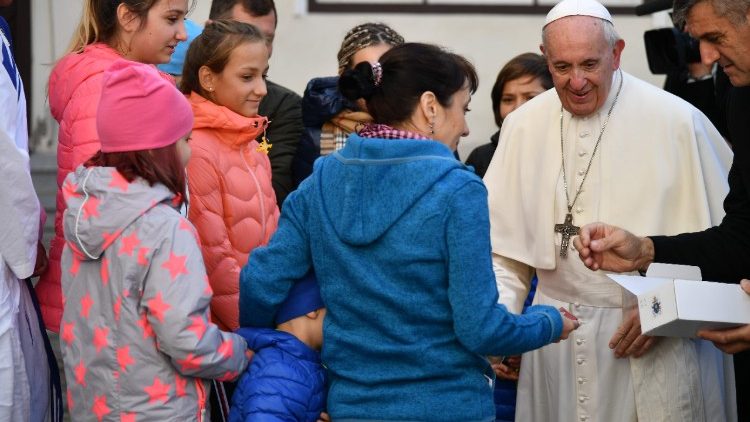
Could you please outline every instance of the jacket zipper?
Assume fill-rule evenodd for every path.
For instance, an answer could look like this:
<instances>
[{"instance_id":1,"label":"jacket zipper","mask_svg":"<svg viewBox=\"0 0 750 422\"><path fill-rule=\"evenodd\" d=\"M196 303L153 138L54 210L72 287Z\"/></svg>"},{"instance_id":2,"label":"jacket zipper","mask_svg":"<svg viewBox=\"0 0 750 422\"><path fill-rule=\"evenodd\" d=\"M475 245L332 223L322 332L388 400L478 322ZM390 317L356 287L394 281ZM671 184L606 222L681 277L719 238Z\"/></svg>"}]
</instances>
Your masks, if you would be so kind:
<instances>
[{"instance_id":1,"label":"jacket zipper","mask_svg":"<svg viewBox=\"0 0 750 422\"><path fill-rule=\"evenodd\" d=\"M205 392L205 388L201 379L195 379L197 396L198 396L198 412L197 416L198 418L198 422L202 422L205 417L206 396Z\"/></svg>"},{"instance_id":2,"label":"jacket zipper","mask_svg":"<svg viewBox=\"0 0 750 422\"><path fill-rule=\"evenodd\" d=\"M242 148L240 152L241 157L253 180L256 186L257 191L259 199L261 210L261 218L263 237L263 241L265 244L266 230L266 220L265 203L265 199L259 182L254 172L250 167L246 160ZM247 147L249 151L249 144Z\"/></svg>"}]
</instances>

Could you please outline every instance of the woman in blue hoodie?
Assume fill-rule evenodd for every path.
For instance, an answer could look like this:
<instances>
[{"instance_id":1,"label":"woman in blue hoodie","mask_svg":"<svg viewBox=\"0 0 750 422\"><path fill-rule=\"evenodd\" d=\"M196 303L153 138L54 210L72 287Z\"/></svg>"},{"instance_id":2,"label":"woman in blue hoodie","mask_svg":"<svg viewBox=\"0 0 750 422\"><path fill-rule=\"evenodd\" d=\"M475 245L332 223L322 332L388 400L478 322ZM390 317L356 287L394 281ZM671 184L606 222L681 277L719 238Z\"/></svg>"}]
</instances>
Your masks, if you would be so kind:
<instances>
[{"instance_id":1,"label":"woman in blue hoodie","mask_svg":"<svg viewBox=\"0 0 750 422\"><path fill-rule=\"evenodd\" d=\"M350 99L364 98L375 122L349 138L343 149L317 161L312 175L287 200L275 235L267 247L254 250L240 276L240 317L242 325L271 326L278 307L294 283L313 267L316 271L326 311L322 359L329 371L328 411L333 420L486 421L494 420L493 393L494 373L485 356L516 355L566 337L578 324L551 307L531 306L524 315L513 315L497 302L498 295L492 271L486 187L476 175L452 156L460 138L469 132L465 119L471 95L478 85L474 67L462 57L430 45L408 43L384 53L379 64L362 63L341 75L340 91Z\"/></svg>"}]
</instances>

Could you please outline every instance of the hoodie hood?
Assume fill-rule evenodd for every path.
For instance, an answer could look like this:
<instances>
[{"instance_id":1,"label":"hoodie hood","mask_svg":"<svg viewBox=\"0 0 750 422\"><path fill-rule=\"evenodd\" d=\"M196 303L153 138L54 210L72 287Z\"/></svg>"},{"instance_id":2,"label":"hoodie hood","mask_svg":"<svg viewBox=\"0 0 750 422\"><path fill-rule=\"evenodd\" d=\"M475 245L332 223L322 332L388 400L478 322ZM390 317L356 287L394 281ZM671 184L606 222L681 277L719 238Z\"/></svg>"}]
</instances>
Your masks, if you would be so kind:
<instances>
[{"instance_id":1,"label":"hoodie hood","mask_svg":"<svg viewBox=\"0 0 750 422\"><path fill-rule=\"evenodd\" d=\"M315 78L310 80L305 90L301 104L302 109L303 123L305 127L319 127L343 110L345 109L356 110L357 108L356 104L343 97L338 88L338 76L329 77Z\"/></svg>"},{"instance_id":2,"label":"hoodie hood","mask_svg":"<svg viewBox=\"0 0 750 422\"><path fill-rule=\"evenodd\" d=\"M240 115L223 106L218 105L194 92L188 98L194 113L194 123L193 130L209 130L223 143L236 148L240 148L253 141L264 132L269 123L267 117L261 116L251 118ZM269 143L274 141L270 138Z\"/></svg>"},{"instance_id":3,"label":"hoodie hood","mask_svg":"<svg viewBox=\"0 0 750 422\"><path fill-rule=\"evenodd\" d=\"M107 247L113 243L130 224L152 208L165 201L172 206L176 195L161 183L151 186L144 180L139 178L130 183L113 167L89 167L79 166L75 172L69 174L62 186L63 193L67 207L63 217L63 225L66 242L80 260L98 259Z\"/></svg>"},{"instance_id":4,"label":"hoodie hood","mask_svg":"<svg viewBox=\"0 0 750 422\"><path fill-rule=\"evenodd\" d=\"M344 149L323 160L318 160L320 191L322 196L323 208L338 237L347 244L358 246L366 245L375 241L397 222L422 196L449 173L455 170L470 170L456 159L448 148L436 141L414 140L391 140L361 137L353 133L349 138Z\"/></svg>"}]
</instances>

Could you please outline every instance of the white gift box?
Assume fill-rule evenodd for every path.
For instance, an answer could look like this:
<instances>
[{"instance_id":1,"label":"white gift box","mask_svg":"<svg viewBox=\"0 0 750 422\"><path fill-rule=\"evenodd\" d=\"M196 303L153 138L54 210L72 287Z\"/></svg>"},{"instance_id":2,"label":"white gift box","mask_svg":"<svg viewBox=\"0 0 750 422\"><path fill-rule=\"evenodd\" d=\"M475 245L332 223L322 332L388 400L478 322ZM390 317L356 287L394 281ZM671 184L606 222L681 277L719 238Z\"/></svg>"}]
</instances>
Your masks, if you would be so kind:
<instances>
[{"instance_id":1,"label":"white gift box","mask_svg":"<svg viewBox=\"0 0 750 422\"><path fill-rule=\"evenodd\" d=\"M645 277L637 276L609 274L609 277L623 287L623 303L626 308L638 308L643 333L655 336L684 337L695 337L696 332L702 329L714 329L729 328L750 323L750 295L746 294L738 284L731 284L703 281L698 267L655 263L650 265Z\"/></svg>"}]
</instances>

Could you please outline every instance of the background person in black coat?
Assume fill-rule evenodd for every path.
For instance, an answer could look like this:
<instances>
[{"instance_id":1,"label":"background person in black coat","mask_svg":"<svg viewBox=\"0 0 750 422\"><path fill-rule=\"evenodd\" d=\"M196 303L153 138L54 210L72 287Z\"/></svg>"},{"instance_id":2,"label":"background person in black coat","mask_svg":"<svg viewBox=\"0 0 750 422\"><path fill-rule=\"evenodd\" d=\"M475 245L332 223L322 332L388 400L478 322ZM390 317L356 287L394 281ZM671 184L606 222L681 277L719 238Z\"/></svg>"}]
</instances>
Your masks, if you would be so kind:
<instances>
[{"instance_id":1,"label":"background person in black coat","mask_svg":"<svg viewBox=\"0 0 750 422\"><path fill-rule=\"evenodd\" d=\"M503 121L508 114L526 102L545 91L553 87L551 76L548 69L546 61L542 55L531 53L524 53L515 57L505 64L499 73L491 92L492 104L496 125L500 129ZM491 142L480 146L474 149L466 160L466 164L473 166L477 175L483 178L497 147L500 131L498 131L489 138Z\"/></svg>"},{"instance_id":2,"label":"background person in black coat","mask_svg":"<svg viewBox=\"0 0 750 422\"><path fill-rule=\"evenodd\" d=\"M733 86L726 94L726 117L729 137L735 156L728 178L730 190L724 202L725 216L720 225L700 232L668 236L638 237L620 228L601 223L594 223L581 228L580 235L574 242L581 258L589 268L621 272L646 269L652 261L699 266L705 280L737 283L750 276L750 120L746 117L750 106L750 2L743 0L675 0L674 14L677 20L687 20L686 28L700 43L702 61L708 65L718 62ZM750 325L728 330L702 331L698 335L713 342L716 346L728 353L735 353L735 375L737 386L738 420L750 420L750 354ZM749 282L743 281L743 290L750 292Z\"/></svg>"}]
</instances>

